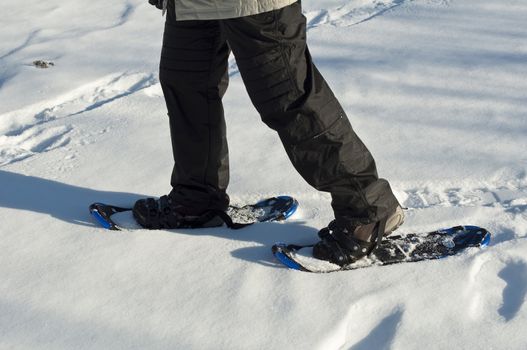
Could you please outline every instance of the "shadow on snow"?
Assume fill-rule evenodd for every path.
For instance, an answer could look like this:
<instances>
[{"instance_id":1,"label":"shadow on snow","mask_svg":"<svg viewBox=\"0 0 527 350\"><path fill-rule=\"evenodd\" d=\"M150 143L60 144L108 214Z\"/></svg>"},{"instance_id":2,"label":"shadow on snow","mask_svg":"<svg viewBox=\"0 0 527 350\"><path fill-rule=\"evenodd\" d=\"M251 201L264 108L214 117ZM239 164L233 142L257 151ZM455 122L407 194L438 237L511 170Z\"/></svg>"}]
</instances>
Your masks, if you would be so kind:
<instances>
[{"instance_id":1,"label":"shadow on snow","mask_svg":"<svg viewBox=\"0 0 527 350\"><path fill-rule=\"evenodd\" d=\"M0 207L30 211L45 214L68 223L90 227L100 227L92 218L88 210L89 204L99 201L113 204L119 206L128 207L138 199L146 196L139 194L120 192L104 191L80 187L42 178L0 170ZM269 248L277 241L295 242L301 244L314 243L317 239L316 234L317 230L306 226L299 222L287 223L261 223L238 230L232 230L225 227L200 229L169 230L174 233L197 236L214 236L222 238L257 243L253 246L245 247L230 252L232 256L246 261L259 263L266 266L278 266L274 261Z\"/></svg>"}]
</instances>

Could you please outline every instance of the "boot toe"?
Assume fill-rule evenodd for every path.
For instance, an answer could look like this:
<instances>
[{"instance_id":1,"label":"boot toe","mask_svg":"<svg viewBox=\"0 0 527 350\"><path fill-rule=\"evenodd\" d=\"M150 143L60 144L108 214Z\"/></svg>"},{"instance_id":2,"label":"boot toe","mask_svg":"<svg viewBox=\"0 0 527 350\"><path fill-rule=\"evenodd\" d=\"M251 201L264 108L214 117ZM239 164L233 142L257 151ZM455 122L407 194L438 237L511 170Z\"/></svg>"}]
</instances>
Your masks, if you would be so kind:
<instances>
[{"instance_id":1,"label":"boot toe","mask_svg":"<svg viewBox=\"0 0 527 350\"><path fill-rule=\"evenodd\" d=\"M338 254L341 250L338 246L337 248L338 243L334 241L326 239L323 239L317 243L313 248L313 257L320 260L324 260L342 266L345 264L346 259L342 254Z\"/></svg>"},{"instance_id":2,"label":"boot toe","mask_svg":"<svg viewBox=\"0 0 527 350\"><path fill-rule=\"evenodd\" d=\"M149 218L152 210L149 205L149 198L145 199L141 199L135 202L134 206L132 210L133 216L137 223L141 226L148 229L153 229L152 220Z\"/></svg>"}]
</instances>

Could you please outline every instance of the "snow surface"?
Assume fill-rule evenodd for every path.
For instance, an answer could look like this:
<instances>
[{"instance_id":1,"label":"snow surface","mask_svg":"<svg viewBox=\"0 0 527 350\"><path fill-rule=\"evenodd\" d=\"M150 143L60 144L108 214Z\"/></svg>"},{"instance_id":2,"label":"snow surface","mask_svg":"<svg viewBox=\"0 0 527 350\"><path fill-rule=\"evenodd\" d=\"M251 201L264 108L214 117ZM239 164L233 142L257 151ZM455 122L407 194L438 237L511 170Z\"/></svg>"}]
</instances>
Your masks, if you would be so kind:
<instances>
[{"instance_id":1,"label":"snow surface","mask_svg":"<svg viewBox=\"0 0 527 350\"><path fill-rule=\"evenodd\" d=\"M87 206L97 200L126 206L142 196L166 194L172 164L166 110L156 75L164 20L159 12L142 0L94 0L80 6L78 2L28 0L23 2L3 1L0 19L0 349L527 349L527 155L527 3L523 0L303 0L309 23L309 42L315 61L348 112L354 128L373 152L381 175L389 179L400 201L409 208L402 232L414 232L461 224L481 225L495 234L489 248L438 261L380 267L322 275L290 271L276 264L269 249L275 241L312 243L318 230L332 219L329 196L311 189L292 168L274 132L266 128L251 105L232 59L231 84L225 100L232 165L230 193L234 203L244 203L274 194L296 195L302 207L289 223L260 224L237 232L226 229L112 232L101 230L88 215ZM32 66L34 60L52 61L55 65L45 70Z\"/></svg>"}]
</instances>

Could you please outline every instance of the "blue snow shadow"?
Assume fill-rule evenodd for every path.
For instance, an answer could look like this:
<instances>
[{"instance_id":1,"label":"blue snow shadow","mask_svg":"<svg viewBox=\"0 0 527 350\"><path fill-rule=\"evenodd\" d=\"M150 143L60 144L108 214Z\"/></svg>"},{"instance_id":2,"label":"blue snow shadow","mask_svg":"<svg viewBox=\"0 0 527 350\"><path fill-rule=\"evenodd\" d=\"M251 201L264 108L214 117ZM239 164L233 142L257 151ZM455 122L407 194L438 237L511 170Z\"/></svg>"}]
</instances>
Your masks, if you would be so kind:
<instances>
[{"instance_id":1,"label":"blue snow shadow","mask_svg":"<svg viewBox=\"0 0 527 350\"><path fill-rule=\"evenodd\" d=\"M91 203L102 200L124 206L129 205L139 198L144 196L137 194L118 192L102 191L70 185L63 183L33 176L28 176L16 173L0 170L0 207L31 211L49 215L56 218L67 222L85 226L97 226L89 214L88 207Z\"/></svg>"},{"instance_id":2,"label":"blue snow shadow","mask_svg":"<svg viewBox=\"0 0 527 350\"><path fill-rule=\"evenodd\" d=\"M361 340L349 348L349 350L359 350L382 349L390 349L393 342L396 336L397 330L404 313L403 309L395 309L392 313L381 320L370 332L370 333Z\"/></svg>"},{"instance_id":3,"label":"blue snow shadow","mask_svg":"<svg viewBox=\"0 0 527 350\"><path fill-rule=\"evenodd\" d=\"M103 191L71 185L52 180L0 170L0 207L30 211L41 213L69 223L91 227L100 227L89 213L88 206L94 202L101 201L124 207L128 207L138 199L146 196L142 194ZM275 223L261 223L238 230L232 230L226 227L198 229L180 229L168 231L178 235L211 236L240 241L251 242L251 246L238 249L231 252L232 256L246 261L259 263L268 266L280 266L274 261L271 251L271 246L278 241L294 242L300 244L306 244L313 243L317 238L317 230L311 227L304 226L301 222ZM22 214L19 220L24 220Z\"/></svg>"},{"instance_id":4,"label":"blue snow shadow","mask_svg":"<svg viewBox=\"0 0 527 350\"><path fill-rule=\"evenodd\" d=\"M498 312L507 322L515 318L525 301L525 298L527 294L527 264L522 261L512 261L497 274L506 284L506 285L502 293L503 302L501 306L498 310Z\"/></svg>"},{"instance_id":5,"label":"blue snow shadow","mask_svg":"<svg viewBox=\"0 0 527 350\"><path fill-rule=\"evenodd\" d=\"M237 231L233 233L232 232L227 236L240 240L249 241L258 243L258 245L253 245L248 247L240 248L231 252L232 256L239 259L254 262L266 266L281 267L285 269L285 266L277 262L271 252L271 246L278 242L284 242L305 245L316 243L319 239L317 235L318 229L307 226L302 222L296 221L282 222L260 223L241 230L244 232Z\"/></svg>"},{"instance_id":6,"label":"blue snow shadow","mask_svg":"<svg viewBox=\"0 0 527 350\"><path fill-rule=\"evenodd\" d=\"M278 242L282 242L293 243L303 245L313 244L319 240L317 235L318 231L315 227L306 226L304 222L297 221L293 218L282 222L265 222L252 225L236 230L230 229L225 226L221 227L197 229L186 229L168 230L179 235L204 236L219 237L228 240L232 240L244 242L249 242L247 246L235 249L230 251L231 256L238 259L266 266L286 268L284 265L276 261L271 251L272 246Z\"/></svg>"}]
</instances>

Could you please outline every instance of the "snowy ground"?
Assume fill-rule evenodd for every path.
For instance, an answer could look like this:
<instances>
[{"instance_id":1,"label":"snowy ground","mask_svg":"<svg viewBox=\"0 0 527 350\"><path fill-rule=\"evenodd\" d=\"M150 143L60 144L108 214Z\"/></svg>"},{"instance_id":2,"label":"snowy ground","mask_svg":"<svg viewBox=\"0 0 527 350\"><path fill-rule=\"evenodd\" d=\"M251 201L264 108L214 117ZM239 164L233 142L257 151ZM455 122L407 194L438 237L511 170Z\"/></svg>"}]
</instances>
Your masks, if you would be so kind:
<instances>
[{"instance_id":1,"label":"snowy ground","mask_svg":"<svg viewBox=\"0 0 527 350\"><path fill-rule=\"evenodd\" d=\"M314 192L293 170L275 134L264 126L250 103L233 62L231 84L225 100L232 164L231 196L237 204L276 194L292 194L300 200L301 210L287 224L262 224L236 232L225 229L113 232L98 229L87 213L88 203L102 201L126 205L143 196L166 194L172 164L165 108L156 74L163 24L161 14L142 0L91 1L80 7L78 2L28 0L23 3L7 2L2 5L0 43L0 349L423 349L527 349L527 239L527 40L527 5L524 0L303 0L309 23L309 43L316 62L347 110L353 126L375 155L381 175L389 179L400 201L409 208L404 233L460 224L476 224L494 232L491 247L440 261L382 267L323 275L296 272L279 267L269 250L274 241L312 242L318 229L331 220L328 195ZM55 62L52 68L38 70L31 63L39 59Z\"/></svg>"}]
</instances>

